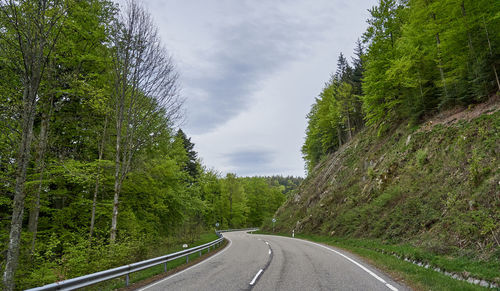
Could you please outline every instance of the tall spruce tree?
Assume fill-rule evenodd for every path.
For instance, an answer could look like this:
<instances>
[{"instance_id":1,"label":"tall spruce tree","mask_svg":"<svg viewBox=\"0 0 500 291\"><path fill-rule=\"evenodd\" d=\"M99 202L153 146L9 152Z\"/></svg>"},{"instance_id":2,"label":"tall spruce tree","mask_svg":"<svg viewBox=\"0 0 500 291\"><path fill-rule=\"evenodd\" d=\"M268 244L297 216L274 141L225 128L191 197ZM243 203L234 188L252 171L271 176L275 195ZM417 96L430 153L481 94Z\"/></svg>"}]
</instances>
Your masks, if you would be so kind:
<instances>
[{"instance_id":1,"label":"tall spruce tree","mask_svg":"<svg viewBox=\"0 0 500 291\"><path fill-rule=\"evenodd\" d=\"M191 141L191 138L188 138L184 132L180 129L177 131L176 138L177 138L181 140L187 155L187 160L185 168L185 170L189 175L194 183L199 177L200 173L200 167L199 163L197 159L197 153L194 149L194 145Z\"/></svg>"}]
</instances>

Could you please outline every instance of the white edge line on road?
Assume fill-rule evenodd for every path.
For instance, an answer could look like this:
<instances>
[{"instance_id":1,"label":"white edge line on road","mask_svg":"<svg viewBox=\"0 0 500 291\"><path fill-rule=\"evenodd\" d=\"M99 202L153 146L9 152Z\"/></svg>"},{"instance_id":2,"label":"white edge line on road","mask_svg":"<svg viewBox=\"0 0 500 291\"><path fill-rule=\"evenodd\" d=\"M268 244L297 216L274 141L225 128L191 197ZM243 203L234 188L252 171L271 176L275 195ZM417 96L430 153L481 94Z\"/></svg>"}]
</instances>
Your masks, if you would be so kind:
<instances>
[{"instance_id":1,"label":"white edge line on road","mask_svg":"<svg viewBox=\"0 0 500 291\"><path fill-rule=\"evenodd\" d=\"M271 255L271 249L269 249L269 255Z\"/></svg>"},{"instance_id":2,"label":"white edge line on road","mask_svg":"<svg viewBox=\"0 0 500 291\"><path fill-rule=\"evenodd\" d=\"M323 245L312 242L308 242L310 243L321 247L331 251L345 258L362 269L369 274L384 284L390 289L394 291L398 291L398 289L393 286L385 281L385 280L364 266L353 259L331 248L327 247Z\"/></svg>"},{"instance_id":3,"label":"white edge line on road","mask_svg":"<svg viewBox=\"0 0 500 291\"><path fill-rule=\"evenodd\" d=\"M229 245L223 249L223 250L212 256L192 266L177 273L173 274L170 276L154 283L144 287L145 288L138 289L138 291L142 291L154 286L160 283L170 279L187 271L191 269L199 266L208 261L225 252L231 246L232 242L230 239L226 238L229 242Z\"/></svg>"},{"instance_id":4,"label":"white edge line on road","mask_svg":"<svg viewBox=\"0 0 500 291\"><path fill-rule=\"evenodd\" d=\"M250 283L250 285L254 285L255 283L255 282L259 276L263 271L263 269L260 269L254 277Z\"/></svg>"},{"instance_id":5,"label":"white edge line on road","mask_svg":"<svg viewBox=\"0 0 500 291\"><path fill-rule=\"evenodd\" d=\"M392 285L388 283L382 278L361 264L347 256L333 249L323 245L309 241L301 239L298 239L294 238L294 240L299 240L318 246L331 251L343 257L359 267L372 276L384 284L390 289L394 291L399 291L397 288ZM292 239L292 238L285 237L285 238Z\"/></svg>"},{"instance_id":6,"label":"white edge line on road","mask_svg":"<svg viewBox=\"0 0 500 291\"><path fill-rule=\"evenodd\" d=\"M266 241L264 242L268 245L270 244Z\"/></svg>"}]
</instances>

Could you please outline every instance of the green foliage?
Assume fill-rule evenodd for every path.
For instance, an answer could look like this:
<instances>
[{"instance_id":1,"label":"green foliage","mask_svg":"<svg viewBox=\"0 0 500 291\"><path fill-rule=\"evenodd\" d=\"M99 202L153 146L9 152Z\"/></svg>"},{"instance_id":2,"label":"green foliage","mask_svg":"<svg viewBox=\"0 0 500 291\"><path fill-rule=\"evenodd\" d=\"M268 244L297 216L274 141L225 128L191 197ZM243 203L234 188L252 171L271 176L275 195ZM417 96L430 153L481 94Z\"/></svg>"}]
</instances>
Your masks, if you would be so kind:
<instances>
[{"instance_id":1,"label":"green foliage","mask_svg":"<svg viewBox=\"0 0 500 291\"><path fill-rule=\"evenodd\" d=\"M90 242L83 236L74 236L71 241L62 242L57 239L55 235L48 241L40 243L37 248L34 258L34 267L27 270L21 270L22 277L19 278L19 288L24 289L33 286L38 286L107 269L158 256L177 251L182 250L182 244L187 242L192 246L200 245L213 240L217 238L213 232L197 235L194 241L188 241L187 237L181 236L159 238L143 235L139 237L123 239L121 241L111 245L102 240L94 240ZM59 247L64 249L62 256L56 254ZM169 268L173 267L174 263L169 263ZM100 286L96 288L100 291L103 286ZM54 249L54 253L49 251Z\"/></svg>"},{"instance_id":2,"label":"green foliage","mask_svg":"<svg viewBox=\"0 0 500 291\"><path fill-rule=\"evenodd\" d=\"M342 144L350 140L354 134L363 128L364 124L361 109L361 100L359 95L361 92L361 82L360 75L363 70L361 58L362 56L362 48L358 47L359 56L354 60L355 68L351 68L344 56L341 54L338 61L337 71L325 85L323 90L312 106L311 110L307 116L308 120L308 126L306 130L306 139L302 149L302 153L306 163L306 167L309 173L319 163L322 157L337 150Z\"/></svg>"},{"instance_id":3,"label":"green foliage","mask_svg":"<svg viewBox=\"0 0 500 291\"><path fill-rule=\"evenodd\" d=\"M369 44L363 87L365 94L363 98L368 124L375 124L395 118L409 118L417 119L427 113L432 113L439 107L457 104L468 104L484 100L487 96L500 88L495 78L496 65L493 60L498 57L499 35L489 32L489 27L498 25L498 19L495 15L500 9L499 4L494 1L431 1L417 0L409 1L405 4L399 4L395 1L382 0L379 5L371 10L372 18L368 21L370 25L364 36L365 43Z\"/></svg>"},{"instance_id":4,"label":"green foliage","mask_svg":"<svg viewBox=\"0 0 500 291\"><path fill-rule=\"evenodd\" d=\"M419 167L423 167L427 160L427 150L425 149L420 149L415 153L416 157L416 161Z\"/></svg>"},{"instance_id":5,"label":"green foliage","mask_svg":"<svg viewBox=\"0 0 500 291\"><path fill-rule=\"evenodd\" d=\"M247 205L249 209L248 217L247 221L249 226L261 226L265 220L273 216L278 207L285 201L285 197L280 186L270 186L268 179L256 177L251 178L244 178L244 188L247 195Z\"/></svg>"},{"instance_id":6,"label":"green foliage","mask_svg":"<svg viewBox=\"0 0 500 291\"><path fill-rule=\"evenodd\" d=\"M273 186L277 186L282 189L283 195L284 193L286 197L292 193L297 189L304 179L302 177L286 176L287 177L281 176L273 176L269 177L265 178L269 181L269 184Z\"/></svg>"},{"instance_id":7,"label":"green foliage","mask_svg":"<svg viewBox=\"0 0 500 291\"><path fill-rule=\"evenodd\" d=\"M367 21L369 26L362 37L366 50L359 41L355 51L356 57L353 61L354 69L350 67L341 53L336 73L321 92L307 116L308 122L302 153L309 173L327 155L338 150L340 146L351 138L364 124L358 120L365 120L367 125L377 128L379 137L385 135L394 123L406 120L409 125L417 124L425 117L455 105L467 105L484 101L500 89L498 67L500 34L492 28L500 26L500 5L498 1L486 0L475 1L471 0L458 1L450 0L437 1L417 0L402 1L390 0L380 0L378 5L369 9L371 16Z\"/></svg>"},{"instance_id":8,"label":"green foliage","mask_svg":"<svg viewBox=\"0 0 500 291\"><path fill-rule=\"evenodd\" d=\"M469 164L469 179L470 183L474 186L478 186L483 179L488 175L491 170L490 165L482 162L483 159L488 157L484 153L480 153L477 149L473 149L471 158L468 160Z\"/></svg>"},{"instance_id":9,"label":"green foliage","mask_svg":"<svg viewBox=\"0 0 500 291\"><path fill-rule=\"evenodd\" d=\"M286 198L284 191L285 187L276 182L281 180L284 184L286 177L237 177L233 174L227 174L225 178L220 178L217 174L211 171L206 171L200 180L201 187L201 195L205 202L204 216L208 226L214 226L216 222L220 224L219 228L232 228L255 227L260 226L266 219L270 219ZM293 186L292 177L288 177L289 192L295 190Z\"/></svg>"},{"instance_id":10,"label":"green foliage","mask_svg":"<svg viewBox=\"0 0 500 291\"><path fill-rule=\"evenodd\" d=\"M370 177L370 179L374 179L376 176L376 171L375 173L374 167L368 167L367 172L368 177Z\"/></svg>"},{"instance_id":11,"label":"green foliage","mask_svg":"<svg viewBox=\"0 0 500 291\"><path fill-rule=\"evenodd\" d=\"M199 177L200 168L200 164L198 160L197 159L197 154L194 150L194 145L191 141L191 139L186 136L184 132L180 129L179 128L176 135L176 139L179 139L182 143L187 155L187 159L186 164L184 168L185 171L188 172L192 179L195 180Z\"/></svg>"},{"instance_id":12,"label":"green foliage","mask_svg":"<svg viewBox=\"0 0 500 291\"><path fill-rule=\"evenodd\" d=\"M363 80L363 106L366 113L367 124L372 125L384 120L390 120L397 117L398 108L402 102L399 98L400 93L397 87L390 78L391 70L391 63L394 58L396 47L396 43L401 35L401 25L405 20L405 7L394 0L381 0L379 6L373 7L370 11L372 17L368 21L369 26L363 37L363 41L370 44L365 58L365 72Z\"/></svg>"}]
</instances>

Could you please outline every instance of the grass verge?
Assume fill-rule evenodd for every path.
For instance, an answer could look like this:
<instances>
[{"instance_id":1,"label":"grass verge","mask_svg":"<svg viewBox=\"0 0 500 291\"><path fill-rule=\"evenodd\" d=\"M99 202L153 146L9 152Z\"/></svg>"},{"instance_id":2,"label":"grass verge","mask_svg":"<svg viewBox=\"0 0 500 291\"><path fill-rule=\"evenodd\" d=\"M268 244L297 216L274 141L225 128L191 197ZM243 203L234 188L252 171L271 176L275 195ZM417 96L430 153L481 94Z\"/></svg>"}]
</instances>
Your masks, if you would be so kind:
<instances>
[{"instance_id":1,"label":"grass verge","mask_svg":"<svg viewBox=\"0 0 500 291\"><path fill-rule=\"evenodd\" d=\"M437 267L444 271L463 274L465 273L469 276L494 282L500 279L500 262L478 262L469 260L466 258L454 258L436 255L408 245L388 245L377 241L364 239L355 239L312 235L298 234L295 237L340 248L348 251L360 256L369 263L390 275L395 280L404 284L415 290L493 290L463 281L454 279L440 272L422 267L406 261L395 256L395 255L420 261L424 261L434 267ZM287 234L260 231L255 234L270 234L291 237Z\"/></svg>"},{"instance_id":2,"label":"grass verge","mask_svg":"<svg viewBox=\"0 0 500 291\"><path fill-rule=\"evenodd\" d=\"M98 290L106 291L111 290L133 290L147 285L155 281L180 271L199 262L200 261L213 255L224 248L226 241L224 241L221 247L218 248L207 253L207 250L203 250L201 258L198 252L190 255L189 256L189 262L186 264L186 256L172 261L167 262L167 272L164 272L164 265L162 264L143 270L129 274L129 286L126 286L125 281L125 276L106 281L83 289L91 291ZM207 243L218 238L215 233L207 233L200 235L199 239L189 246L193 247ZM182 250L181 245L168 250L167 253L173 253Z\"/></svg>"}]
</instances>

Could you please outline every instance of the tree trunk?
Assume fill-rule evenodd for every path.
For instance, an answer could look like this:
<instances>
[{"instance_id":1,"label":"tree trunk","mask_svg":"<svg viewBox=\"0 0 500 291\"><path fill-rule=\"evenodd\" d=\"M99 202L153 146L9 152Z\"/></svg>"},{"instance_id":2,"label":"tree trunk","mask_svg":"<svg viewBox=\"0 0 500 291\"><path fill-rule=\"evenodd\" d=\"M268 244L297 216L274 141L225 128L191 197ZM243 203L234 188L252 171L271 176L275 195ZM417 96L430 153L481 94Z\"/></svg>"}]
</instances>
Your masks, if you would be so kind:
<instances>
[{"instance_id":1,"label":"tree trunk","mask_svg":"<svg viewBox=\"0 0 500 291\"><path fill-rule=\"evenodd\" d=\"M105 141L107 132L108 119L108 115L106 115L104 127L103 134L98 150L99 150L98 157L98 165L96 179L95 187L94 191L92 207L91 214L91 221L89 233L89 242L91 241L94 229L95 219L95 214L96 208L97 198L99 191L100 180L101 170L101 162L103 155L105 145Z\"/></svg>"},{"instance_id":2,"label":"tree trunk","mask_svg":"<svg viewBox=\"0 0 500 291\"><path fill-rule=\"evenodd\" d=\"M33 89L33 81L27 84L23 95L23 109L22 132L18 155L16 175L15 194L13 204L13 210L8 248L3 279L6 290L14 290L15 286L14 275L18 265L21 234L24 210L24 204L26 195L25 188L26 174L28 165L30 160L31 148L31 144L33 136L33 126L36 102L36 94L38 83Z\"/></svg>"},{"instance_id":3,"label":"tree trunk","mask_svg":"<svg viewBox=\"0 0 500 291\"><path fill-rule=\"evenodd\" d=\"M418 105L421 105L425 107L424 98L423 88L422 85L422 81L421 77L420 70L418 70L418 80L419 84L420 100L420 104Z\"/></svg>"},{"instance_id":4,"label":"tree trunk","mask_svg":"<svg viewBox=\"0 0 500 291\"><path fill-rule=\"evenodd\" d=\"M33 126L37 101L37 94L43 73L50 55L57 41L64 20L60 20L64 17L62 2L57 1L32 1L34 9L22 11L25 7L15 1L2 2L0 9L7 21L3 28L11 31L15 37L15 49L23 58L19 59L17 53L12 56L11 61L19 64L20 76L23 81L23 103L21 127L21 136L17 161L16 178L14 194L13 209L10 234L3 278L5 290L14 290L15 286L14 276L19 260L19 252L26 193L25 188L26 174L31 154L31 144L33 137ZM47 10L51 10L50 17L46 15Z\"/></svg>"},{"instance_id":5,"label":"tree trunk","mask_svg":"<svg viewBox=\"0 0 500 291\"><path fill-rule=\"evenodd\" d=\"M37 189L35 195L34 200L30 209L29 219L28 226L28 230L32 233L31 256L32 256L35 250L36 239L37 233L38 221L40 209L40 196L43 186L43 180L45 168L45 156L47 144L49 126L49 122L52 111L52 96L49 101L49 107L48 111L42 113L42 118L40 130L39 144L37 148L37 171L39 174L39 181Z\"/></svg>"},{"instance_id":6,"label":"tree trunk","mask_svg":"<svg viewBox=\"0 0 500 291\"><path fill-rule=\"evenodd\" d=\"M340 128L337 124L337 131L338 137L339 149L342 145L341 131Z\"/></svg>"},{"instance_id":7,"label":"tree trunk","mask_svg":"<svg viewBox=\"0 0 500 291\"><path fill-rule=\"evenodd\" d=\"M448 98L448 95L446 82L444 73L443 68L441 57L440 48L440 39L438 31L435 35L437 47L437 51L438 61L440 74L443 85L445 96L445 98ZM432 17L435 22L436 20L436 18L435 14L432 14Z\"/></svg>"},{"instance_id":8,"label":"tree trunk","mask_svg":"<svg viewBox=\"0 0 500 291\"><path fill-rule=\"evenodd\" d=\"M473 49L471 33L470 34L469 26L466 21L466 23L466 27L468 39L468 44L471 55L474 55L474 51ZM464 18L466 20L467 14L466 15L465 5L463 1L462 0L461 7L462 15Z\"/></svg>"},{"instance_id":9,"label":"tree trunk","mask_svg":"<svg viewBox=\"0 0 500 291\"><path fill-rule=\"evenodd\" d=\"M119 202L119 197L121 189L121 188L117 179L115 182L114 191L113 209L112 216L112 220L110 238L110 243L114 243L116 239L117 225L118 208Z\"/></svg>"},{"instance_id":10,"label":"tree trunk","mask_svg":"<svg viewBox=\"0 0 500 291\"><path fill-rule=\"evenodd\" d=\"M97 198L99 191L99 186L100 180L99 182L100 174L100 166L98 166L97 174L96 179L95 187L94 191L92 207L91 212L91 220L89 232L89 242L91 241L94 229L95 219L95 214L96 208Z\"/></svg>"},{"instance_id":11,"label":"tree trunk","mask_svg":"<svg viewBox=\"0 0 500 291\"><path fill-rule=\"evenodd\" d=\"M498 76L495 64L494 62L492 65L496 80L497 85L498 87L499 92L500 90L500 85L499 76Z\"/></svg>"},{"instance_id":12,"label":"tree trunk","mask_svg":"<svg viewBox=\"0 0 500 291\"><path fill-rule=\"evenodd\" d=\"M120 107L119 112L117 123L116 149L115 158L115 168L114 197L113 204L112 219L110 235L110 242L114 243L116 239L117 223L119 197L121 189L121 170L123 166L121 163L121 147L122 137L121 135L123 119L123 114L124 100L121 100L119 107Z\"/></svg>"},{"instance_id":13,"label":"tree trunk","mask_svg":"<svg viewBox=\"0 0 500 291\"><path fill-rule=\"evenodd\" d=\"M114 243L116 239L117 225L118 208L119 202L119 196L121 191L122 175L124 168L122 161L122 131L124 120L124 116L125 100L127 89L127 78L125 73L121 78L118 83L117 94L117 99L116 110L117 114L116 125L116 151L115 156L114 195L112 215L112 220L110 234L110 242ZM126 59L126 66L128 66L128 56ZM124 70L125 72L128 70Z\"/></svg>"},{"instance_id":14,"label":"tree trunk","mask_svg":"<svg viewBox=\"0 0 500 291\"><path fill-rule=\"evenodd\" d=\"M152 23L150 15L139 5L133 1L129 1L124 11L122 22L118 23L113 38L114 86L114 95L116 102L116 124L117 134L116 141L114 197L112 219L110 235L110 241L114 242L116 238L119 197L124 179L129 171L134 153L143 145L145 139L149 139L152 128L148 128L149 124L157 117L160 111L155 110L156 106L163 107L169 120L176 120L182 102L178 99L176 83L178 75L173 72L173 67L169 57L165 56L164 51L157 38L157 32ZM153 98L156 102L149 102L147 98Z\"/></svg>"},{"instance_id":15,"label":"tree trunk","mask_svg":"<svg viewBox=\"0 0 500 291\"><path fill-rule=\"evenodd\" d=\"M445 95L446 99L448 96L447 87L442 63L440 55L440 42L439 33L436 33L437 48L438 56L438 61L440 74L443 85Z\"/></svg>"}]
</instances>

